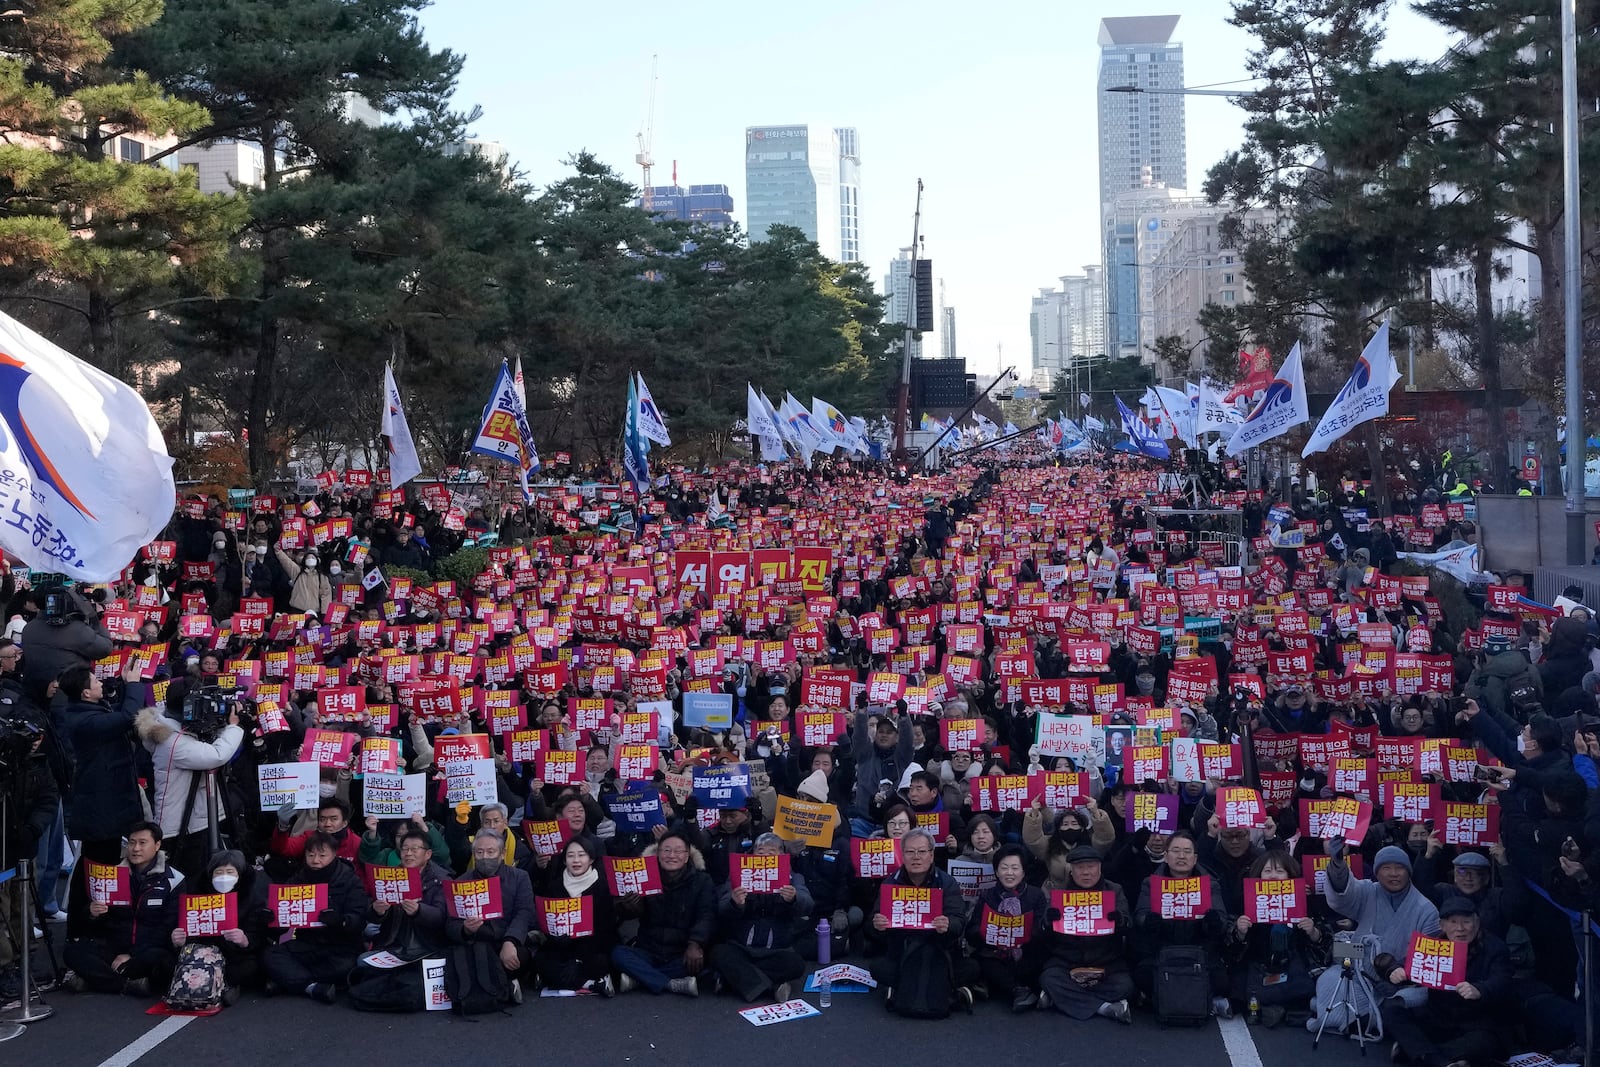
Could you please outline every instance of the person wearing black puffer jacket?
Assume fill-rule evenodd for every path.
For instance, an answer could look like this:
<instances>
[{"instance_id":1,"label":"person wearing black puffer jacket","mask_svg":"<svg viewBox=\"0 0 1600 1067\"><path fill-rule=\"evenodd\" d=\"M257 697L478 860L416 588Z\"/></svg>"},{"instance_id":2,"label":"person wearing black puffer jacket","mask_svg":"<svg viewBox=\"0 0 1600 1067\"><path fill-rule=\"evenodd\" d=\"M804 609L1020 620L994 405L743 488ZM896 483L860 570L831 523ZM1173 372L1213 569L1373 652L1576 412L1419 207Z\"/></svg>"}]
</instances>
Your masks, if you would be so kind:
<instances>
[{"instance_id":1,"label":"person wearing black puffer jacket","mask_svg":"<svg viewBox=\"0 0 1600 1067\"><path fill-rule=\"evenodd\" d=\"M64 986L74 991L122 992L139 997L165 991L177 957L170 937L179 917L179 887L183 877L169 866L161 849L162 833L157 823L137 822L127 829L127 865L131 905L86 904L89 919L83 936L69 940L62 955L71 972Z\"/></svg>"},{"instance_id":2,"label":"person wearing black puffer jacket","mask_svg":"<svg viewBox=\"0 0 1600 1067\"><path fill-rule=\"evenodd\" d=\"M1119 884L1104 879L1101 854L1091 845L1079 845L1067 855L1070 884L1062 893L1085 892L1111 893L1114 901L1112 933L1096 935L1065 934L1056 932L1053 925L1061 918L1056 903L1064 898L1053 895L1047 915L1050 924L1037 935L1043 963L1041 978L1041 1000L1047 995L1049 1006L1074 1019L1087 1020L1098 1015L1131 1024L1130 1000L1137 991L1127 958L1126 937L1132 923L1126 896Z\"/></svg>"},{"instance_id":3,"label":"person wearing black puffer jacket","mask_svg":"<svg viewBox=\"0 0 1600 1067\"><path fill-rule=\"evenodd\" d=\"M993 996L1011 995L1013 1011L1022 1012L1037 1005L1038 998L1035 992L1040 966L1036 946L1043 941L1048 900L1044 891L1025 882L1025 852L1021 845L1007 844L998 849L993 860L996 882L981 889L966 922L965 935L979 968L979 979ZM1023 947L989 944L987 935L989 914L997 916L1030 916L1030 938Z\"/></svg>"},{"instance_id":4,"label":"person wearing black puffer jacket","mask_svg":"<svg viewBox=\"0 0 1600 1067\"><path fill-rule=\"evenodd\" d=\"M81 841L80 859L115 865L122 856L122 837L129 826L147 817L138 782L138 747L135 735L136 716L144 704L145 685L137 681L137 668L125 671L123 699L116 709L103 700L103 686L88 667L72 667L61 675L60 691L67 704L53 713L59 735L65 738L74 760L73 788L66 828L69 837ZM87 864L80 862L74 870L69 891L67 937L81 936L88 922Z\"/></svg>"},{"instance_id":5,"label":"person wearing black puffer jacket","mask_svg":"<svg viewBox=\"0 0 1600 1067\"><path fill-rule=\"evenodd\" d=\"M305 847L303 866L291 883L302 885L320 883L328 885L327 907L317 916L321 926L300 928L290 940L268 946L261 963L270 981L283 991L301 993L317 1001L332 1004L336 998L336 986L345 982L363 949L367 911L371 902L352 866L338 858L337 847L331 836L320 831L313 833Z\"/></svg>"},{"instance_id":6,"label":"person wearing black puffer jacket","mask_svg":"<svg viewBox=\"0 0 1600 1067\"><path fill-rule=\"evenodd\" d=\"M768 994L777 1004L789 1000L790 983L805 974L805 964L793 946L796 927L812 910L813 903L802 874L792 871L790 883L773 892L751 892L730 882L718 888L718 907L724 939L710 951L711 964L727 985L749 1004ZM774 834L765 832L755 842L754 856L776 857L783 852L783 841Z\"/></svg>"},{"instance_id":7,"label":"person wearing black puffer jacket","mask_svg":"<svg viewBox=\"0 0 1600 1067\"><path fill-rule=\"evenodd\" d=\"M705 966L706 948L713 933L716 914L716 896L712 881L704 869L704 859L683 831L669 829L645 855L657 856L663 892L645 898L633 893L618 900L618 912L622 918L640 916L639 932L632 944L616 946L611 957L621 976L619 991L626 992L640 985L656 994L668 991L688 996L698 996L697 977Z\"/></svg>"}]
</instances>

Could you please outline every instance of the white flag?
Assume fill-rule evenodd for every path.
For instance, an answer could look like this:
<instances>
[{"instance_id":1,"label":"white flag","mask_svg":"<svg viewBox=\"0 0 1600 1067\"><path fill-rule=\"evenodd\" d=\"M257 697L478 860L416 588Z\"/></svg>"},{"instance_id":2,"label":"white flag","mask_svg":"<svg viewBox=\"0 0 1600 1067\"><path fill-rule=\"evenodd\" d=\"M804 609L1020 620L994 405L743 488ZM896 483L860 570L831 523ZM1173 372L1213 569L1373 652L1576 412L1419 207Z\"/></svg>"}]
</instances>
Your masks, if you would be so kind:
<instances>
[{"instance_id":1,"label":"white flag","mask_svg":"<svg viewBox=\"0 0 1600 1067\"><path fill-rule=\"evenodd\" d=\"M519 354L515 359L513 370L513 385L524 410L527 409L525 382Z\"/></svg>"},{"instance_id":2,"label":"white flag","mask_svg":"<svg viewBox=\"0 0 1600 1067\"><path fill-rule=\"evenodd\" d=\"M1386 319L1365 347L1351 375L1322 417L1302 453L1303 458L1325 450L1359 424L1389 414L1389 391L1401 376L1389 347L1389 325Z\"/></svg>"},{"instance_id":3,"label":"white flag","mask_svg":"<svg viewBox=\"0 0 1600 1067\"><path fill-rule=\"evenodd\" d=\"M11 317L0 312L0 513L0 546L37 572L60 572L75 580L94 582L116 579L144 544L156 538L171 517L175 491L171 461L161 432L141 396L126 384L81 361Z\"/></svg>"},{"instance_id":4,"label":"white flag","mask_svg":"<svg viewBox=\"0 0 1600 1067\"><path fill-rule=\"evenodd\" d=\"M663 446L671 446L671 441L663 416L657 407L646 386L641 374L636 374L638 397L638 422L639 432L647 439Z\"/></svg>"},{"instance_id":5,"label":"white flag","mask_svg":"<svg viewBox=\"0 0 1600 1067\"><path fill-rule=\"evenodd\" d=\"M1229 439L1227 454L1231 456L1284 434L1291 428L1309 420L1300 346L1297 342L1277 374L1254 408Z\"/></svg>"},{"instance_id":6,"label":"white flag","mask_svg":"<svg viewBox=\"0 0 1600 1067\"><path fill-rule=\"evenodd\" d=\"M830 452L836 447L843 447L847 449L848 421L842 413L831 404L814 396L811 411L814 425L823 436L823 449Z\"/></svg>"},{"instance_id":7,"label":"white flag","mask_svg":"<svg viewBox=\"0 0 1600 1067\"><path fill-rule=\"evenodd\" d=\"M388 440L389 454L390 484L392 488L401 486L421 473L422 466L402 408L401 397L392 372L392 366L386 364L384 384L384 403L381 427L381 434Z\"/></svg>"},{"instance_id":8,"label":"white flag","mask_svg":"<svg viewBox=\"0 0 1600 1067\"><path fill-rule=\"evenodd\" d=\"M782 459L786 456L782 434L768 406L752 386L747 383L747 427L750 433L759 440L763 462L773 462Z\"/></svg>"},{"instance_id":9,"label":"white flag","mask_svg":"<svg viewBox=\"0 0 1600 1067\"><path fill-rule=\"evenodd\" d=\"M1233 426L1242 421L1242 417L1232 405L1226 403L1224 399L1229 389L1226 385L1208 377L1202 377L1199 390L1198 432L1216 432L1231 436Z\"/></svg>"}]
</instances>

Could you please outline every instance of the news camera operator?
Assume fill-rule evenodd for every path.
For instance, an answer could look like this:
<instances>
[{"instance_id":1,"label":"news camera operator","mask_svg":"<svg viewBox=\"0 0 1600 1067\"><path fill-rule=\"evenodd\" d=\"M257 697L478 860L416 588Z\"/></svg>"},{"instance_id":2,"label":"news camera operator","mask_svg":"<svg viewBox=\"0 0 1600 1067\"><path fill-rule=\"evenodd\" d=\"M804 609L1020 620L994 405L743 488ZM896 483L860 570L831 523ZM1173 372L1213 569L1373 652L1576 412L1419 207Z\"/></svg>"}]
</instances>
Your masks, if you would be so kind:
<instances>
[{"instance_id":1,"label":"news camera operator","mask_svg":"<svg viewBox=\"0 0 1600 1067\"><path fill-rule=\"evenodd\" d=\"M220 689L202 689L186 695L181 714L182 722L173 720L154 707L141 710L136 721L137 734L151 757L154 770L154 820L161 824L170 861L177 870L194 876L203 871L212 852L209 829L227 818L222 801L222 781L211 790L206 789L206 774L228 765L244 741L240 705L233 695ZM217 798L216 810L212 811L212 796Z\"/></svg>"},{"instance_id":2,"label":"news camera operator","mask_svg":"<svg viewBox=\"0 0 1600 1067\"><path fill-rule=\"evenodd\" d=\"M40 591L43 610L24 626L21 637L26 653L23 664L23 681L33 698L42 705L48 705L47 687L71 667L87 668L95 661L110 655L113 650L113 641L102 623L100 605L76 590L52 585Z\"/></svg>"},{"instance_id":3,"label":"news camera operator","mask_svg":"<svg viewBox=\"0 0 1600 1067\"><path fill-rule=\"evenodd\" d=\"M12 693L0 693L0 821L0 873L14 869L19 860L34 856L40 840L52 830L60 797L44 746L45 735L27 709ZM23 897L17 877L0 882L0 1003L20 996L21 972L18 960L22 938L29 936L32 920L23 913Z\"/></svg>"},{"instance_id":4,"label":"news camera operator","mask_svg":"<svg viewBox=\"0 0 1600 1067\"><path fill-rule=\"evenodd\" d=\"M101 680L86 665L68 668L60 678L59 689L66 706L55 712L55 720L74 758L73 787L67 822L67 834L82 843L69 891L67 937L80 937L88 920L88 897L84 876L85 860L114 865L122 858L122 838L128 826L146 819L144 799L139 786L134 726L138 711L144 706L145 689L134 666L124 672L122 698L115 708L107 701Z\"/></svg>"}]
</instances>

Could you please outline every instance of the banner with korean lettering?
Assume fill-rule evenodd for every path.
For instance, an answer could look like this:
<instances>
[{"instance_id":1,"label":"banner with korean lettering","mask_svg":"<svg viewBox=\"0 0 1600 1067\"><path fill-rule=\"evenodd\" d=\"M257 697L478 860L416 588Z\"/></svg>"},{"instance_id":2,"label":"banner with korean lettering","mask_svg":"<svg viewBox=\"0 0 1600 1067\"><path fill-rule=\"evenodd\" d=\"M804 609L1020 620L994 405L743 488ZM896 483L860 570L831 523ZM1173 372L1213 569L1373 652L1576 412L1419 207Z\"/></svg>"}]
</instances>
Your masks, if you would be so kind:
<instances>
[{"instance_id":1,"label":"banner with korean lettering","mask_svg":"<svg viewBox=\"0 0 1600 1067\"><path fill-rule=\"evenodd\" d=\"M1052 927L1056 933L1072 936L1106 936L1115 933L1116 895L1113 891L1095 890L1053 890L1051 894L1051 908L1060 913Z\"/></svg>"},{"instance_id":2,"label":"banner with korean lettering","mask_svg":"<svg viewBox=\"0 0 1600 1067\"><path fill-rule=\"evenodd\" d=\"M777 855L737 854L732 857L733 863L730 869L731 888L743 890L748 893L772 894L791 884L790 856L781 853Z\"/></svg>"},{"instance_id":3,"label":"banner with korean lettering","mask_svg":"<svg viewBox=\"0 0 1600 1067\"><path fill-rule=\"evenodd\" d=\"M489 878L452 880L444 883L447 914L453 918L489 920L504 917L500 879L496 877Z\"/></svg>"},{"instance_id":4,"label":"banner with korean lettering","mask_svg":"<svg viewBox=\"0 0 1600 1067\"><path fill-rule=\"evenodd\" d=\"M800 841L807 845L826 848L831 846L836 828L841 824L836 805L779 796L777 800L773 831L785 841Z\"/></svg>"},{"instance_id":5,"label":"banner with korean lettering","mask_svg":"<svg viewBox=\"0 0 1600 1067\"><path fill-rule=\"evenodd\" d=\"M1166 920L1190 920L1202 918L1212 906L1210 878L1204 875L1197 876L1182 878L1152 876L1149 880L1150 890L1150 910Z\"/></svg>"},{"instance_id":6,"label":"banner with korean lettering","mask_svg":"<svg viewBox=\"0 0 1600 1067\"><path fill-rule=\"evenodd\" d=\"M865 879L886 877L901 865L900 840L892 838L852 838L851 842L853 869L856 876Z\"/></svg>"},{"instance_id":7,"label":"banner with korean lettering","mask_svg":"<svg viewBox=\"0 0 1600 1067\"><path fill-rule=\"evenodd\" d=\"M257 768L261 811L271 811L291 802L297 810L315 809L319 798L319 765L315 762L259 764Z\"/></svg>"},{"instance_id":8,"label":"banner with korean lettering","mask_svg":"<svg viewBox=\"0 0 1600 1067\"><path fill-rule=\"evenodd\" d=\"M983 944L996 949L1019 949L1030 940L1032 933L1032 912L1025 912L1015 915L1006 915L995 912L989 905L984 904L980 920Z\"/></svg>"},{"instance_id":9,"label":"banner with korean lettering","mask_svg":"<svg viewBox=\"0 0 1600 1067\"><path fill-rule=\"evenodd\" d=\"M224 931L238 928L237 893L220 894L181 894L179 908L179 926L189 938L220 937Z\"/></svg>"},{"instance_id":10,"label":"banner with korean lettering","mask_svg":"<svg viewBox=\"0 0 1600 1067\"><path fill-rule=\"evenodd\" d=\"M880 886L879 911L888 919L889 929L907 931L929 931L933 929L934 919L943 913L943 895L941 889L886 883Z\"/></svg>"},{"instance_id":11,"label":"banner with korean lettering","mask_svg":"<svg viewBox=\"0 0 1600 1067\"><path fill-rule=\"evenodd\" d=\"M1032 801L1040 796L1043 785L1040 775L992 775L968 779L972 810L978 812L1025 811Z\"/></svg>"},{"instance_id":12,"label":"banner with korean lettering","mask_svg":"<svg viewBox=\"0 0 1600 1067\"><path fill-rule=\"evenodd\" d=\"M1446 845L1465 846L1485 846L1499 843L1500 808L1498 804L1443 802L1442 807L1442 818L1437 821L1442 840Z\"/></svg>"},{"instance_id":13,"label":"banner with korean lettering","mask_svg":"<svg viewBox=\"0 0 1600 1067\"><path fill-rule=\"evenodd\" d=\"M1428 988L1446 991L1452 990L1465 981L1468 943L1453 941L1443 937L1433 937L1421 932L1412 933L1407 952L1406 976L1411 982Z\"/></svg>"},{"instance_id":14,"label":"banner with korean lettering","mask_svg":"<svg viewBox=\"0 0 1600 1067\"><path fill-rule=\"evenodd\" d=\"M130 870L125 864L105 864L85 860L88 891L90 902L109 906L128 906L132 904Z\"/></svg>"},{"instance_id":15,"label":"banner with korean lettering","mask_svg":"<svg viewBox=\"0 0 1600 1067\"><path fill-rule=\"evenodd\" d=\"M1308 908L1305 892L1305 880L1248 878L1244 882L1245 916L1255 923L1288 923L1308 916Z\"/></svg>"},{"instance_id":16,"label":"banner with korean lettering","mask_svg":"<svg viewBox=\"0 0 1600 1067\"><path fill-rule=\"evenodd\" d=\"M725 764L709 767L693 769L692 793L699 805L708 808L736 808L745 806L749 802L751 787L751 774L747 764Z\"/></svg>"},{"instance_id":17,"label":"banner with korean lettering","mask_svg":"<svg viewBox=\"0 0 1600 1067\"><path fill-rule=\"evenodd\" d=\"M1176 795L1139 792L1128 794L1125 798L1125 829L1130 832L1143 829L1158 833L1173 833L1177 828L1179 803Z\"/></svg>"},{"instance_id":18,"label":"banner with korean lettering","mask_svg":"<svg viewBox=\"0 0 1600 1067\"><path fill-rule=\"evenodd\" d=\"M612 895L619 897L637 894L643 896L658 895L663 891L657 860L654 856L626 857L608 856L603 857L608 886Z\"/></svg>"},{"instance_id":19,"label":"banner with korean lettering","mask_svg":"<svg viewBox=\"0 0 1600 1067\"><path fill-rule=\"evenodd\" d=\"M321 926L320 914L329 908L329 887L327 883L305 884L271 884L268 888L268 910L272 917L269 925L281 929L297 929Z\"/></svg>"},{"instance_id":20,"label":"banner with korean lettering","mask_svg":"<svg viewBox=\"0 0 1600 1067\"><path fill-rule=\"evenodd\" d=\"M1266 823L1265 804L1258 790L1243 786L1230 786L1217 790L1215 808L1220 827L1224 829L1256 829L1264 827Z\"/></svg>"},{"instance_id":21,"label":"banner with korean lettering","mask_svg":"<svg viewBox=\"0 0 1600 1067\"><path fill-rule=\"evenodd\" d=\"M315 763L323 767L341 769L349 766L352 752L358 737L354 734L343 731L318 729L307 731L299 753L301 762Z\"/></svg>"},{"instance_id":22,"label":"banner with korean lettering","mask_svg":"<svg viewBox=\"0 0 1600 1067\"><path fill-rule=\"evenodd\" d=\"M554 938L580 938L593 936L595 931L594 898L587 895L575 897L548 897L540 896L535 898L539 928L546 936Z\"/></svg>"},{"instance_id":23,"label":"banner with korean lettering","mask_svg":"<svg viewBox=\"0 0 1600 1067\"><path fill-rule=\"evenodd\" d=\"M1337 836L1352 842L1358 842L1364 839L1372 817L1372 805L1349 797L1338 797L1330 799L1300 798L1300 825L1302 833L1310 838L1325 840Z\"/></svg>"},{"instance_id":24,"label":"banner with korean lettering","mask_svg":"<svg viewBox=\"0 0 1600 1067\"><path fill-rule=\"evenodd\" d=\"M366 870L366 882L369 895L375 903L386 903L393 904L408 901L420 901L422 897L421 872L415 868L383 866L368 866Z\"/></svg>"}]
</instances>

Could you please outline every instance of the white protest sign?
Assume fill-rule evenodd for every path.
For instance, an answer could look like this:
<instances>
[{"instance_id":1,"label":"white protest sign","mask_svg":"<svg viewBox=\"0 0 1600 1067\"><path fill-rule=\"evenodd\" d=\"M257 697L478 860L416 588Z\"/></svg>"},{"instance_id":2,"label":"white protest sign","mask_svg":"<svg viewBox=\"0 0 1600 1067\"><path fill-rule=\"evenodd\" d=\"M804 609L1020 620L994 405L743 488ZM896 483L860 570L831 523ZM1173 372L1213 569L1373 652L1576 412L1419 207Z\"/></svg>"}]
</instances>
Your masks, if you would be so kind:
<instances>
[{"instance_id":1,"label":"white protest sign","mask_svg":"<svg viewBox=\"0 0 1600 1067\"><path fill-rule=\"evenodd\" d=\"M316 809L319 799L319 765L314 762L291 762L293 763L264 764L257 766L262 810L268 811L292 802L295 809Z\"/></svg>"}]
</instances>

